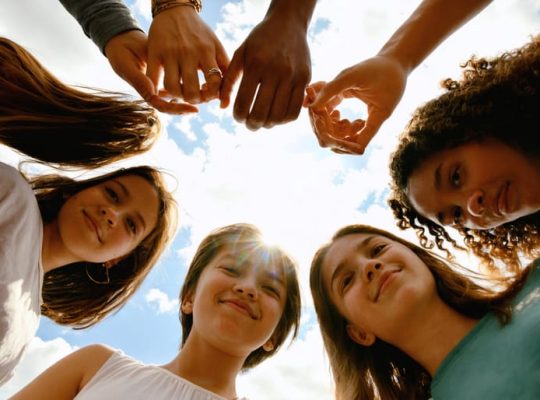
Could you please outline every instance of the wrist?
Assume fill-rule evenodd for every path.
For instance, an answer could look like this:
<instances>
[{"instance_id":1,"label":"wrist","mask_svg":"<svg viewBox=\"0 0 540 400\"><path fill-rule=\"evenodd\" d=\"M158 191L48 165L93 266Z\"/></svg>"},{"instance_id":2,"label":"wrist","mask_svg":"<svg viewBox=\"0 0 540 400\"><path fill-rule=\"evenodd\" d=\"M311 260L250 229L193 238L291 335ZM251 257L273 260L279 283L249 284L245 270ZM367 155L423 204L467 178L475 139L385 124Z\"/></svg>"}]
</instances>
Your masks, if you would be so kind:
<instances>
[{"instance_id":1,"label":"wrist","mask_svg":"<svg viewBox=\"0 0 540 400\"><path fill-rule=\"evenodd\" d=\"M290 24L303 29L306 33L315 7L316 0L302 0L299 5L297 1L285 0L273 0L270 5L264 19L271 19L276 18L281 23Z\"/></svg>"},{"instance_id":2,"label":"wrist","mask_svg":"<svg viewBox=\"0 0 540 400\"><path fill-rule=\"evenodd\" d=\"M202 9L202 0L152 0L151 2L152 18L156 17L160 13L174 7L181 6L187 6L192 8L198 13L200 13Z\"/></svg>"}]
</instances>

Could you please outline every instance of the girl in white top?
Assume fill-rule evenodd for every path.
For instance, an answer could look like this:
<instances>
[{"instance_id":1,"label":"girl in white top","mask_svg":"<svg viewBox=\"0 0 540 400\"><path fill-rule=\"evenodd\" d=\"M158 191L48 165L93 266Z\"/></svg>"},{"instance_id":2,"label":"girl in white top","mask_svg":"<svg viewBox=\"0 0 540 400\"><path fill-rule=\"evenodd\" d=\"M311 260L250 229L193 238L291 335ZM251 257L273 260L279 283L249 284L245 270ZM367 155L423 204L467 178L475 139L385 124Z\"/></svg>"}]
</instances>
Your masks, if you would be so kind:
<instances>
[{"instance_id":1,"label":"girl in white top","mask_svg":"<svg viewBox=\"0 0 540 400\"><path fill-rule=\"evenodd\" d=\"M0 162L0 385L8 380L37 328L40 315L46 315L57 323L83 328L91 326L123 305L138 287L172 235L175 218L175 203L165 188L160 172L148 166L126 169L85 181L77 181L59 176L43 176L28 180L12 167ZM132 101L117 93L108 93L97 90L81 90L65 85L48 72L33 56L14 42L0 37L0 143L51 166L95 168L146 151L153 143L160 131L155 111L141 101Z\"/></svg>"},{"instance_id":2,"label":"girl in white top","mask_svg":"<svg viewBox=\"0 0 540 400\"><path fill-rule=\"evenodd\" d=\"M135 167L80 181L57 175L40 176L27 181L23 175L13 167L0 163L0 383L4 383L10 378L26 347L36 332L41 313L60 324L82 328L92 326L123 305L135 291L156 261L172 234L174 227L175 203L165 189L160 172L150 167Z\"/></svg>"},{"instance_id":3,"label":"girl in white top","mask_svg":"<svg viewBox=\"0 0 540 400\"><path fill-rule=\"evenodd\" d=\"M27 399L56 400L71 399L86 400L90 399L101 400L125 398L132 400L170 400L211 400L238 399L235 386L236 377L242 371L253 367L274 354L285 341L291 330L296 337L300 316L300 295L295 262L280 249L263 245L259 231L250 224L234 224L214 231L202 241L189 268L180 295L181 304L182 342L181 350L168 364L160 366L144 365L125 356L121 353L100 345L89 346L76 351L52 366L14 396L13 400Z\"/></svg>"}]
</instances>

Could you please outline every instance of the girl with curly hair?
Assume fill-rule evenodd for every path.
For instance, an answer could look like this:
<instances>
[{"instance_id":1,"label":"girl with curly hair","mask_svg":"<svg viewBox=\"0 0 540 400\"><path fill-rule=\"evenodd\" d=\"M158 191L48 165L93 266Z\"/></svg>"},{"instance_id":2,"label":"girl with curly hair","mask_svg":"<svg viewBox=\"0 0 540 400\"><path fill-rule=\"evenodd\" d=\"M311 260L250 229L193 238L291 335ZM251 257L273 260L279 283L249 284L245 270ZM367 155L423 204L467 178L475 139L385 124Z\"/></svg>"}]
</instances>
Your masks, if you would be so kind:
<instances>
[{"instance_id":1,"label":"girl with curly hair","mask_svg":"<svg viewBox=\"0 0 540 400\"><path fill-rule=\"evenodd\" d=\"M239 399L236 393L236 378L240 372L254 367L276 353L285 342L290 333L295 337L300 323L301 302L296 263L279 248L265 245L259 230L250 224L234 224L213 230L200 244L189 268L180 293L180 319L182 327L181 349L169 363L160 366L143 364L125 355L120 351L99 345L93 345L77 350L48 369L11 399L18 400L39 398L43 400L94 399L109 399L128 398L134 400L160 399L211 400Z\"/></svg>"},{"instance_id":2,"label":"girl with curly hair","mask_svg":"<svg viewBox=\"0 0 540 400\"><path fill-rule=\"evenodd\" d=\"M380 229L362 225L350 225L339 230L330 241L318 250L312 262L310 274L310 286L318 319L335 384L336 399L343 400L381 399L387 400L468 399L484 399L497 400L516 399L531 400L539 398L540 345L537 339L540 332L540 260L510 277L489 279L446 260L427 250Z\"/></svg>"},{"instance_id":3,"label":"girl with curly hair","mask_svg":"<svg viewBox=\"0 0 540 400\"><path fill-rule=\"evenodd\" d=\"M534 259L540 254L540 145L531 130L536 125L540 101L540 36L536 36L522 47L493 58L472 58L464 65L463 78L458 81L447 79L444 83L446 93L418 108L401 137L397 148L391 156L390 165L392 182L389 203L401 229L415 228L423 246L432 247L434 241L442 250L446 241L458 246L445 227L455 227L464 237L464 244L481 258L488 267L517 271L523 258Z\"/></svg>"}]
</instances>

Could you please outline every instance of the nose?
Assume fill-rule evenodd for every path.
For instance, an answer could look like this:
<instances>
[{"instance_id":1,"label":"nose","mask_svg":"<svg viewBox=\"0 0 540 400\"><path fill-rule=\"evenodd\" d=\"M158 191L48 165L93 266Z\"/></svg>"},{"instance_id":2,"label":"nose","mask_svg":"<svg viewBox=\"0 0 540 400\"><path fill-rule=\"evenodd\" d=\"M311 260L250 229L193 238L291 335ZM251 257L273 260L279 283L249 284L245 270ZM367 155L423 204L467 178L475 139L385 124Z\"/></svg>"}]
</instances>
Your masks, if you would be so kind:
<instances>
[{"instance_id":1,"label":"nose","mask_svg":"<svg viewBox=\"0 0 540 400\"><path fill-rule=\"evenodd\" d=\"M234 292L238 295L242 297L246 297L251 300L255 300L258 296L257 289L256 285L253 279L247 277L240 280L234 285Z\"/></svg>"},{"instance_id":2,"label":"nose","mask_svg":"<svg viewBox=\"0 0 540 400\"><path fill-rule=\"evenodd\" d=\"M369 260L366 264L363 269L363 276L365 281L369 283L370 282L374 279L375 275L379 273L382 269L382 264L380 261L374 260Z\"/></svg>"},{"instance_id":3,"label":"nose","mask_svg":"<svg viewBox=\"0 0 540 400\"><path fill-rule=\"evenodd\" d=\"M103 207L100 211L101 216L106 220L108 226L111 227L115 227L117 223L118 219L118 211L113 208L109 207Z\"/></svg>"},{"instance_id":4,"label":"nose","mask_svg":"<svg viewBox=\"0 0 540 400\"><path fill-rule=\"evenodd\" d=\"M469 198L467 199L466 208L469 214L474 217L479 217L483 215L485 209L484 204L484 195L482 191L478 190L470 194Z\"/></svg>"}]
</instances>

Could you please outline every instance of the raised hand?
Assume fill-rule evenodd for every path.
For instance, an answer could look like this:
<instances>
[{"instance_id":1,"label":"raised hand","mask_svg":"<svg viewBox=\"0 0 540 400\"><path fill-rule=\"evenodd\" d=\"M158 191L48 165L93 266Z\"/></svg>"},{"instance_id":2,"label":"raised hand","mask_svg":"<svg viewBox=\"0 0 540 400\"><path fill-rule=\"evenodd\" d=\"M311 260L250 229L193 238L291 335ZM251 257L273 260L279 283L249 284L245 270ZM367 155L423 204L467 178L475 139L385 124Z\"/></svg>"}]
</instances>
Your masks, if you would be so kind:
<instances>
[{"instance_id":1,"label":"raised hand","mask_svg":"<svg viewBox=\"0 0 540 400\"><path fill-rule=\"evenodd\" d=\"M221 43L210 27L204 22L192 7L174 7L160 13L154 17L149 31L148 48L148 67L147 74L154 86L158 86L162 70L164 70L164 88L170 95L184 100L193 104L209 101L218 97L221 84L222 76L229 64L229 59ZM198 72L200 69L205 75L205 83L201 86L199 80Z\"/></svg>"},{"instance_id":2,"label":"raised hand","mask_svg":"<svg viewBox=\"0 0 540 400\"><path fill-rule=\"evenodd\" d=\"M228 70L224 76L220 96L222 109L229 105L232 88L241 74L242 77L234 104L233 115L238 122L243 123L251 130L256 130L262 127L270 128L277 124L285 123L296 119L301 109L304 96L304 91L311 78L311 67L310 54L306 37L306 27L291 19L276 16L267 17L253 29L247 38L235 52Z\"/></svg>"},{"instance_id":3,"label":"raised hand","mask_svg":"<svg viewBox=\"0 0 540 400\"><path fill-rule=\"evenodd\" d=\"M339 73L334 80L327 83L319 82L310 86L307 91L307 95L304 105L308 107L313 129L322 147L328 147L335 152L353 154L362 154L369 143L376 134L384 122L392 113L399 102L404 92L407 79L407 72L396 62L390 57L376 56L346 69ZM335 109L344 98L356 98L366 104L368 114L366 119L357 119L352 122L340 119L339 112Z\"/></svg>"},{"instance_id":4,"label":"raised hand","mask_svg":"<svg viewBox=\"0 0 540 400\"><path fill-rule=\"evenodd\" d=\"M180 114L198 111L196 107L188 104L178 103L170 103L158 95L156 87L153 83L145 74L147 63L147 55L146 50L147 42L147 38L145 34L138 30L131 30L120 34L110 39L105 48L105 53L111 66L116 74L132 86L147 102L160 111L169 113Z\"/></svg>"}]
</instances>

